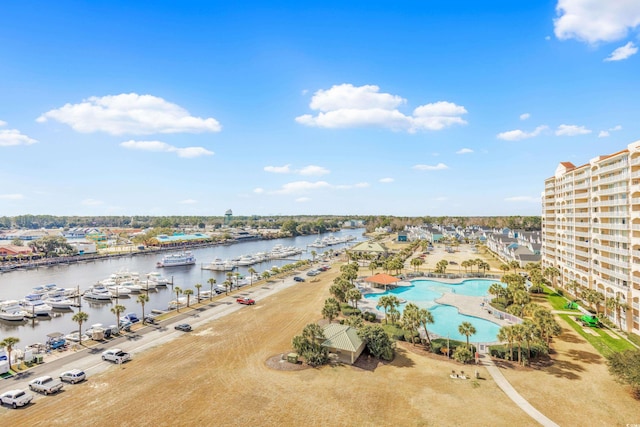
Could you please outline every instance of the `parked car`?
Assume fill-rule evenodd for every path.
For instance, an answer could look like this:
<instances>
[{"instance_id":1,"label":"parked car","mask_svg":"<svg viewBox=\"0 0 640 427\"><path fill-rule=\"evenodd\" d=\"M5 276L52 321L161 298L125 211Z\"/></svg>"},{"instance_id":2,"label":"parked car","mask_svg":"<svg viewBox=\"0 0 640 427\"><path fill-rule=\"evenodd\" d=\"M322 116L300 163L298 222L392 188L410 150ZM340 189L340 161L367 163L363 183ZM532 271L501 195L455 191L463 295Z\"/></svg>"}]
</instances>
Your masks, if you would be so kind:
<instances>
[{"instance_id":1,"label":"parked car","mask_svg":"<svg viewBox=\"0 0 640 427\"><path fill-rule=\"evenodd\" d=\"M122 363L131 360L131 355L117 348L107 350L102 353L102 361L110 361L116 363Z\"/></svg>"},{"instance_id":2,"label":"parked car","mask_svg":"<svg viewBox=\"0 0 640 427\"><path fill-rule=\"evenodd\" d=\"M73 369L69 371L66 371L60 374L60 380L63 382L67 382L73 384L80 382L86 379L86 375L85 372L79 369Z\"/></svg>"},{"instance_id":3,"label":"parked car","mask_svg":"<svg viewBox=\"0 0 640 427\"><path fill-rule=\"evenodd\" d=\"M254 300L250 298L240 297L242 298L237 298L236 302L240 304L248 305L252 305L255 304L255 300Z\"/></svg>"},{"instance_id":4,"label":"parked car","mask_svg":"<svg viewBox=\"0 0 640 427\"><path fill-rule=\"evenodd\" d=\"M189 332L193 329L192 328L189 324L183 323L185 324L180 324L175 326L175 329L178 330L185 332Z\"/></svg>"},{"instance_id":5,"label":"parked car","mask_svg":"<svg viewBox=\"0 0 640 427\"><path fill-rule=\"evenodd\" d=\"M128 313L120 319L121 323L124 322L136 323L140 321L136 313Z\"/></svg>"},{"instance_id":6,"label":"parked car","mask_svg":"<svg viewBox=\"0 0 640 427\"><path fill-rule=\"evenodd\" d=\"M43 376L34 379L29 382L29 386L30 390L37 392L42 393L46 395L55 393L63 388L63 384L59 379L55 379L50 376Z\"/></svg>"},{"instance_id":7,"label":"parked car","mask_svg":"<svg viewBox=\"0 0 640 427\"><path fill-rule=\"evenodd\" d=\"M0 397L0 403L5 404L11 406L15 409L19 406L21 407L26 405L33 400L33 395L23 390L17 389L4 392Z\"/></svg>"},{"instance_id":8,"label":"parked car","mask_svg":"<svg viewBox=\"0 0 640 427\"><path fill-rule=\"evenodd\" d=\"M296 275L293 279L294 281L299 282L305 282L305 279L301 277L297 276Z\"/></svg>"},{"instance_id":9,"label":"parked car","mask_svg":"<svg viewBox=\"0 0 640 427\"><path fill-rule=\"evenodd\" d=\"M306 273L307 276L315 276L319 274L320 273L315 270L311 270Z\"/></svg>"}]
</instances>

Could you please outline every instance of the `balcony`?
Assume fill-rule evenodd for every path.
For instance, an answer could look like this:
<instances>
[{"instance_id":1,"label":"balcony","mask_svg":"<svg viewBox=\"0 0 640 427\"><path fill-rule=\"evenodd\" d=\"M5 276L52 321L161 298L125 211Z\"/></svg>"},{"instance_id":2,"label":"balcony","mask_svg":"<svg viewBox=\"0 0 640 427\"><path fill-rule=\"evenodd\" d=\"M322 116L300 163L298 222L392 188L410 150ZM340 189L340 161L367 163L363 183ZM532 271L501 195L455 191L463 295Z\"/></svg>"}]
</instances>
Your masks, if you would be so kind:
<instances>
[{"instance_id":1,"label":"balcony","mask_svg":"<svg viewBox=\"0 0 640 427\"><path fill-rule=\"evenodd\" d=\"M628 193L628 187L626 186L618 186L618 187L603 189L598 190L598 194L601 195L608 195L615 194Z\"/></svg>"},{"instance_id":2,"label":"balcony","mask_svg":"<svg viewBox=\"0 0 640 427\"><path fill-rule=\"evenodd\" d=\"M612 176L604 178L600 178L598 184L607 184L615 182L624 181L628 181L630 177L631 176L627 173L622 173L624 174L619 174Z\"/></svg>"}]
</instances>

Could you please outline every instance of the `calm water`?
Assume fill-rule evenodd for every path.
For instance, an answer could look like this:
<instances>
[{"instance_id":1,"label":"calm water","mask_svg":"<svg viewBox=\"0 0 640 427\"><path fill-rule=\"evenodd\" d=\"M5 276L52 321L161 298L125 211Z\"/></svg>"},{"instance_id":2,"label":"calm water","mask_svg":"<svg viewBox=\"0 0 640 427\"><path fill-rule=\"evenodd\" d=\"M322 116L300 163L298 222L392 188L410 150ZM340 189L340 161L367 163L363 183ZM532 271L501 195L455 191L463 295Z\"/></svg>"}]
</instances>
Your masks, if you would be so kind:
<instances>
[{"instance_id":1,"label":"calm water","mask_svg":"<svg viewBox=\"0 0 640 427\"><path fill-rule=\"evenodd\" d=\"M53 283L61 287L79 287L81 291L119 271L138 272L142 278L147 272L158 271L183 289L194 289L193 301L197 293L194 285L198 283L202 284L202 291L209 290L208 278L215 278L219 285L226 280L226 273L200 269L218 257L224 260L247 254L270 251L275 245L292 246L307 250L294 259L311 259L311 250L319 255L329 250L337 251L362 240L363 229L358 230L342 230L332 234L337 238L349 235L359 238L348 243L322 248L306 247L317 239L317 235L280 239L244 242L226 246L216 246L191 250L197 259L197 265L156 269L155 264L168 252L119 258L30 270L8 272L0 274L0 300L22 299L35 287ZM45 343L47 334L55 332L67 333L77 330L77 324L71 320L77 309L73 311L56 313L50 318L40 318L23 322L5 322L0 320L0 340L8 336L18 337L20 341L19 348L38 342ZM82 299L82 310L89 314L89 319L83 329L95 323L110 325L116 323L115 315L110 311L113 306L111 302L101 303L92 302ZM169 286L149 293L150 301L145 306L145 314L154 309L166 310L169 302L176 297ZM245 267L239 267L238 272L245 276L249 268L253 268L260 273L274 266L279 266L293 262L285 260L273 260ZM127 312L135 312L141 314L140 304L136 303L137 293L128 298L120 298L119 303L127 308Z\"/></svg>"},{"instance_id":2,"label":"calm water","mask_svg":"<svg viewBox=\"0 0 640 427\"><path fill-rule=\"evenodd\" d=\"M466 337L458 333L458 326L465 321L473 324L477 332L469 339L474 342L495 342L500 326L487 320L461 314L456 307L436 303L435 300L441 297L446 292L454 292L458 294L472 296L488 296L488 290L492 283L501 283L491 280L474 279L453 284L440 282L433 280L413 280L411 286L401 287L390 289L383 293L366 295L366 298L377 300L383 295L394 295L400 298L414 303L420 307L430 309L436 323L429 325L428 330L441 336L466 342ZM402 312L404 304L398 308Z\"/></svg>"}]
</instances>

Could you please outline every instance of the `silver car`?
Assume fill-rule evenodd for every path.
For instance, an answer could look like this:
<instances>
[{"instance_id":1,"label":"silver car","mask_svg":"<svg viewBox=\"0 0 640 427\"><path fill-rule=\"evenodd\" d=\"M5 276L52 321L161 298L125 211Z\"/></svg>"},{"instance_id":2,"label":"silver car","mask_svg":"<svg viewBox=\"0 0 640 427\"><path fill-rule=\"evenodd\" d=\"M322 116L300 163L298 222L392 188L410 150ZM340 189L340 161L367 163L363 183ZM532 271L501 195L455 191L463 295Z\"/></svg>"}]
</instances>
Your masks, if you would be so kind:
<instances>
[{"instance_id":1,"label":"silver car","mask_svg":"<svg viewBox=\"0 0 640 427\"><path fill-rule=\"evenodd\" d=\"M86 379L86 375L85 372L79 369L73 369L68 371L67 371L60 374L60 381L67 382L73 384L80 382Z\"/></svg>"}]
</instances>

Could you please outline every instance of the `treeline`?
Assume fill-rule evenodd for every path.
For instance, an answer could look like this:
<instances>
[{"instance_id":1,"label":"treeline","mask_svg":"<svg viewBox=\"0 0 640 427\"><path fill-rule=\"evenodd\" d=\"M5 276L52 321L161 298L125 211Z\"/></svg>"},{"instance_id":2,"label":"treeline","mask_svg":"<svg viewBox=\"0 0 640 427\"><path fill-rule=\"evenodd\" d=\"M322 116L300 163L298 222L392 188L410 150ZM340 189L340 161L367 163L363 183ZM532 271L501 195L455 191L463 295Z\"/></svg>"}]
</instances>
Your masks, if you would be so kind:
<instances>
[{"instance_id":1,"label":"treeline","mask_svg":"<svg viewBox=\"0 0 640 427\"><path fill-rule=\"evenodd\" d=\"M408 217L381 216L364 216L367 232L371 232L380 227L391 227L392 231L402 231L406 225L417 226L428 224L435 224L464 227L474 225L495 228L506 228L530 231L541 230L541 216L517 216L495 217L474 217L440 216Z\"/></svg>"},{"instance_id":2,"label":"treeline","mask_svg":"<svg viewBox=\"0 0 640 427\"><path fill-rule=\"evenodd\" d=\"M161 217L151 216L63 216L41 215L22 215L13 217L5 216L0 217L0 229L21 228L19 229L84 228L118 227L125 228L193 228L218 228L225 224L225 216L165 216ZM292 235L315 233L339 229L345 221L363 218L351 216L279 216L275 217L251 216L233 216L228 225L232 227L245 228L272 228L279 229L284 226Z\"/></svg>"}]
</instances>

